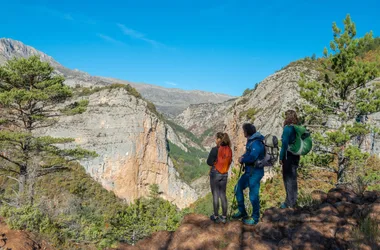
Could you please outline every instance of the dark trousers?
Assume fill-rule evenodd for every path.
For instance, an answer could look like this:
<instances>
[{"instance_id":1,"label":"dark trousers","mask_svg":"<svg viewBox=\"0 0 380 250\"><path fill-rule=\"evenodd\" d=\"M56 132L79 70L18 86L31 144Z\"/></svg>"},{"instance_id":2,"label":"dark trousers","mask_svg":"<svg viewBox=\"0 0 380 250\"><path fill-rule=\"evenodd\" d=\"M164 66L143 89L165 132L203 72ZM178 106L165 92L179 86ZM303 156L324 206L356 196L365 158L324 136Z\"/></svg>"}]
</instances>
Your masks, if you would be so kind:
<instances>
[{"instance_id":1,"label":"dark trousers","mask_svg":"<svg viewBox=\"0 0 380 250\"><path fill-rule=\"evenodd\" d=\"M210 184L213 197L213 201L214 215L217 216L219 215L219 198L221 201L223 216L227 216L227 204L226 189L228 174L221 174L215 170L212 170L210 174Z\"/></svg>"},{"instance_id":2,"label":"dark trousers","mask_svg":"<svg viewBox=\"0 0 380 250\"><path fill-rule=\"evenodd\" d=\"M297 169L299 165L300 157L289 152L287 152L287 155L283 162L282 172L283 174L283 179L286 192L286 197L285 204L290 207L294 207L296 204L298 196L297 174Z\"/></svg>"}]
</instances>

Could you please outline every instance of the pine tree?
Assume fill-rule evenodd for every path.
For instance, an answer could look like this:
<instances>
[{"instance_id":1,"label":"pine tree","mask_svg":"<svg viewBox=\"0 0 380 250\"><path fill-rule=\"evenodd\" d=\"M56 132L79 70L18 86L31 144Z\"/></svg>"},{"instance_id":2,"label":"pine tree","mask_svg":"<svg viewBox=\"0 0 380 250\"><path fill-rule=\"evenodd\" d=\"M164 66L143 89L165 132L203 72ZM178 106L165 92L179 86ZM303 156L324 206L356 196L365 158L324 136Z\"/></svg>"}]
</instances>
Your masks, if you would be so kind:
<instances>
[{"instance_id":1,"label":"pine tree","mask_svg":"<svg viewBox=\"0 0 380 250\"><path fill-rule=\"evenodd\" d=\"M364 118L369 114L380 111L380 88L374 84L370 86L368 82L374 79L378 74L376 63L364 62L356 59L363 49L373 42L372 32L368 33L363 38L356 39L356 27L348 14L344 22L344 32L333 22L333 40L330 44L330 51L325 47L324 52L324 70L325 74L324 81L309 81L303 76L299 83L301 96L310 104L303 106L305 122L314 129L315 153L306 160L315 165L323 165L336 173L338 184L347 181L346 174L348 167L359 162L354 159L361 159L366 156L359 150L361 139L371 132L372 128L364 122ZM359 139L359 143L352 143L354 138Z\"/></svg>"},{"instance_id":2,"label":"pine tree","mask_svg":"<svg viewBox=\"0 0 380 250\"><path fill-rule=\"evenodd\" d=\"M72 90L63 84L64 78L54 74L54 70L47 62L41 62L38 57L33 56L27 59L12 59L0 68L0 121L3 127L0 131L0 173L18 182L17 205L21 205L33 203L34 189L33 187L37 178L59 171L69 170L71 162L96 155L95 153L79 148L63 149L60 145L73 142L72 138L54 138L50 136L37 136L36 132L40 129L52 126L56 123L58 117L63 114L57 106L72 97ZM69 106L63 110L68 111ZM78 108L75 104L72 108Z\"/></svg>"}]
</instances>

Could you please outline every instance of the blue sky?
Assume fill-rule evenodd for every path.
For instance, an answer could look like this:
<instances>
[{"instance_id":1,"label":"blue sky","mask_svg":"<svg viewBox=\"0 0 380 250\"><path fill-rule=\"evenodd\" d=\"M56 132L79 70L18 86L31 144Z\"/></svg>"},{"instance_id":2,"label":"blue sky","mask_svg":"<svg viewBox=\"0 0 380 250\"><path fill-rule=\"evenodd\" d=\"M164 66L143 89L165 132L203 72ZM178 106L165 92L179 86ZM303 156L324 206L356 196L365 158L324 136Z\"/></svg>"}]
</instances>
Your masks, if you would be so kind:
<instances>
[{"instance_id":1,"label":"blue sky","mask_svg":"<svg viewBox=\"0 0 380 250\"><path fill-rule=\"evenodd\" d=\"M185 0L135 1L95 1L68 0L62 1L34 1L0 0L1 13L0 36L19 40L50 55L66 67L85 71L93 75L113 77L132 81L149 83L166 87L174 87L189 90L195 89L236 95L240 95L247 87L252 88L255 84L292 61L316 53L318 57L332 38L331 25L334 20L341 26L346 14L350 13L357 26L359 36L372 29L375 35L380 35L379 0L364 0L360 1L346 0L329 1L325 0L299 0L281 1L277 0L259 1L254 0L218 1Z\"/></svg>"}]
</instances>

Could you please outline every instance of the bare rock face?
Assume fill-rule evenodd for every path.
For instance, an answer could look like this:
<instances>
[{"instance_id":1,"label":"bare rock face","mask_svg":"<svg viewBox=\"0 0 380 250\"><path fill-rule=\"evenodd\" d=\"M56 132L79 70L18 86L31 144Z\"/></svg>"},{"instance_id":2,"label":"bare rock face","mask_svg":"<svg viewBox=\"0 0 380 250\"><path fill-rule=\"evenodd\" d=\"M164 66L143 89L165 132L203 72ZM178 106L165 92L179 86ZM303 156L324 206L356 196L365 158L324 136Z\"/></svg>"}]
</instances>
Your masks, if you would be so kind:
<instances>
[{"instance_id":1,"label":"bare rock face","mask_svg":"<svg viewBox=\"0 0 380 250\"><path fill-rule=\"evenodd\" d=\"M270 133L280 138L282 132L283 114L287 109L293 108L301 104L301 99L298 93L298 82L300 78L300 73L304 71L309 79L316 79L319 73L301 65L291 65L268 77L259 84L254 91L245 96L219 104L205 104L191 105L174 120L179 124L197 135L205 135L206 130L212 128L217 128L228 133L233 143L234 161L236 163L239 156L243 154L245 150L246 139L243 134L242 127L243 123L248 122L253 122L256 127L261 133L265 135ZM245 116L243 112L254 109L258 113L252 118ZM208 146L212 141L214 134L211 134L203 140L204 146Z\"/></svg>"},{"instance_id":2,"label":"bare rock face","mask_svg":"<svg viewBox=\"0 0 380 250\"><path fill-rule=\"evenodd\" d=\"M354 195L352 191L344 187L332 190L323 196L339 196L341 200L347 200L346 202L338 204L328 202L307 207L292 209L271 208L265 211L260 222L254 226L247 226L238 221L229 221L226 225L213 223L207 216L191 214L184 218L179 228L174 232L161 231L139 242L134 246L120 245L118 249L122 250L127 249L131 250L148 249L245 249L321 249L357 249L358 244L364 249L380 249L379 239L365 240L364 232L359 229L363 218L371 218L374 223L379 223L380 203L375 201L380 194L379 192L371 192L364 195ZM356 206L355 200L360 202L363 212L359 209L352 210L351 208ZM343 207L345 212L339 212Z\"/></svg>"},{"instance_id":3,"label":"bare rock face","mask_svg":"<svg viewBox=\"0 0 380 250\"><path fill-rule=\"evenodd\" d=\"M89 101L89 105L85 113L67 117L62 117L55 127L42 131L54 137L70 137L75 138L75 144L98 153L99 157L81 163L92 177L103 185L107 190L111 190L119 197L125 199L129 202L137 198L148 195L150 184L158 184L163 198L171 201L179 207L183 208L194 202L198 197L194 189L180 180L168 155L167 146L168 132L167 125L148 110L146 102L129 94L123 89L116 89L112 90L104 90L86 97ZM175 138L175 134L170 136Z\"/></svg>"},{"instance_id":4,"label":"bare rock face","mask_svg":"<svg viewBox=\"0 0 380 250\"><path fill-rule=\"evenodd\" d=\"M291 109L301 104L301 99L298 93L298 80L299 82L301 72L308 72L307 75L310 79L316 79L319 73L302 66L289 66L284 69L268 77L260 83L258 85L255 90L246 96L241 97L235 101L231 114L226 121L226 130L233 139L235 147L234 149L235 160L243 153L246 140L243 135L242 126L243 122L253 122L259 132L265 135L269 133L281 138L283 118L282 115L287 109ZM254 117L253 120L241 115L241 113L251 109L255 109L257 113Z\"/></svg>"}]
</instances>

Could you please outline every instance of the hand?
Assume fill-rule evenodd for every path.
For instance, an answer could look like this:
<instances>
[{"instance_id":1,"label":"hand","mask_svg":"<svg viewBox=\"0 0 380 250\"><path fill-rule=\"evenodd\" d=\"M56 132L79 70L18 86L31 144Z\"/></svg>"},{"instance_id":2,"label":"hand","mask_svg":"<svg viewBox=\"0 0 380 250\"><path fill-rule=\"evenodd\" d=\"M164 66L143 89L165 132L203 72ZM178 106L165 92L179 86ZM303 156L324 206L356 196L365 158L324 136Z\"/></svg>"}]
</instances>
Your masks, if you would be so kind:
<instances>
[{"instance_id":1,"label":"hand","mask_svg":"<svg viewBox=\"0 0 380 250\"><path fill-rule=\"evenodd\" d=\"M239 161L240 165L242 163L243 157L240 157L238 161Z\"/></svg>"}]
</instances>

